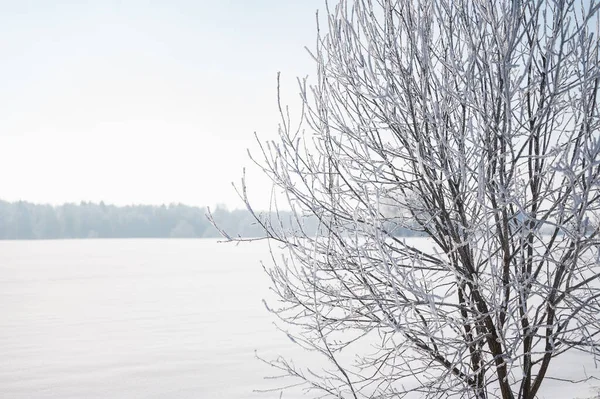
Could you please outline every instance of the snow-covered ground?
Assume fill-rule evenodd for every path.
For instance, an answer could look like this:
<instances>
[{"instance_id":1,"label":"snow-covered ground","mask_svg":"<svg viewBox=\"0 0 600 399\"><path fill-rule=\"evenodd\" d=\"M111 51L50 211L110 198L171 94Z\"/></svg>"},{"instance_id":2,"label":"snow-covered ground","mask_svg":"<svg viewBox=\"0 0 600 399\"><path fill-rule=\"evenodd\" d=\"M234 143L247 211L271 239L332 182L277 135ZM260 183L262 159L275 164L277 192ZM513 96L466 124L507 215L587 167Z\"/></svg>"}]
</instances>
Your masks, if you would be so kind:
<instances>
[{"instance_id":1,"label":"snow-covered ground","mask_svg":"<svg viewBox=\"0 0 600 399\"><path fill-rule=\"evenodd\" d=\"M275 371L255 359L255 350L267 358L281 353L293 356L301 363L307 355L298 351L285 335L274 329L272 316L265 309L261 300L268 296L268 281L258 260L269 260L264 241L236 246L217 243L213 240L101 240L67 241L0 242L0 397L12 399L125 398L250 398L279 397L278 393L252 394L253 390L278 386L279 382L262 379ZM593 383L578 386L550 380L545 383L542 398L594 397ZM577 356L566 356L555 362L555 373L567 377L598 373L593 364ZM282 395L284 399L304 397L290 391Z\"/></svg>"}]
</instances>

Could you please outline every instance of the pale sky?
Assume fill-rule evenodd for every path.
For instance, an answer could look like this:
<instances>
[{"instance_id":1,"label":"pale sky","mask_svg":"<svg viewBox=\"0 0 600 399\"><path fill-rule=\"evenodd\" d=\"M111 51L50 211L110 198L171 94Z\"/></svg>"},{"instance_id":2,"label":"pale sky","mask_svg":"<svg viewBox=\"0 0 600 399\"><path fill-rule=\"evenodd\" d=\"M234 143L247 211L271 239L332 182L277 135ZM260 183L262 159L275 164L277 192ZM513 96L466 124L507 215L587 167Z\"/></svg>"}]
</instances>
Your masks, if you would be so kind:
<instances>
[{"instance_id":1,"label":"pale sky","mask_svg":"<svg viewBox=\"0 0 600 399\"><path fill-rule=\"evenodd\" d=\"M231 208L242 207L230 183L239 181L244 166L248 168L249 192L259 208L265 208L270 185L246 156L246 148L255 149L253 132L266 139L275 137L278 121L276 102L276 72L282 71L286 98L292 105L297 104L296 76L314 76L314 65L303 46L314 48L316 35L315 11L324 6L324 0L172 0L20 1L0 0L0 199L57 204L65 202L93 201L120 204L155 204L181 202L192 205L225 204Z\"/></svg>"}]
</instances>

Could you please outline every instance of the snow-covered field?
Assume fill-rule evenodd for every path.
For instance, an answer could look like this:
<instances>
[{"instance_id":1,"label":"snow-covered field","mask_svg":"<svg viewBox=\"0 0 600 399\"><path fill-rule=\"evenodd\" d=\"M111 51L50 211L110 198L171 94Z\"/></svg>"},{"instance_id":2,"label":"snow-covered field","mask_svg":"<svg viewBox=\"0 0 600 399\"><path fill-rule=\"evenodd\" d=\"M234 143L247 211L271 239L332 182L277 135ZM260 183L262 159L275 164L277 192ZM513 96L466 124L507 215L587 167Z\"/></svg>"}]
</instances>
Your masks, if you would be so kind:
<instances>
[{"instance_id":1,"label":"snow-covered field","mask_svg":"<svg viewBox=\"0 0 600 399\"><path fill-rule=\"evenodd\" d=\"M268 295L268 281L258 260L269 260L265 242L240 245L220 244L213 240L98 240L66 241L38 241L0 242L0 397L9 399L127 398L252 398L279 397L278 393L256 394L252 390L277 386L277 382L262 379L275 371L255 359L255 350L267 358L282 353L305 359L284 334L274 329L272 317L260 301ZM549 398L591 397L593 393L589 385L575 386L557 381L547 381L542 397ZM592 364L574 356L566 357L559 363L565 376L579 376L585 372L598 375ZM303 397L293 393L285 393L283 399Z\"/></svg>"}]
</instances>

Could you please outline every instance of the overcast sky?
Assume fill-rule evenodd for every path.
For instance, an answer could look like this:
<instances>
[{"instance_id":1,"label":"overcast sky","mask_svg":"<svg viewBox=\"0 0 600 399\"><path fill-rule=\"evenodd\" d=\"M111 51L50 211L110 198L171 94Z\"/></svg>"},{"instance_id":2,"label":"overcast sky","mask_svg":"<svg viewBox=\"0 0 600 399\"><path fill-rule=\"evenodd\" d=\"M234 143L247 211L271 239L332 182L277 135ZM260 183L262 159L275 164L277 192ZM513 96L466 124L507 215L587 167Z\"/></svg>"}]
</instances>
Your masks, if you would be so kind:
<instances>
[{"instance_id":1,"label":"overcast sky","mask_svg":"<svg viewBox=\"0 0 600 399\"><path fill-rule=\"evenodd\" d=\"M123 204L153 204L181 202L193 205L227 204L231 209L242 205L235 197L231 182L240 180L243 166L249 167L250 193L260 208L265 208L270 185L253 167L246 154L246 148L254 148L253 131L265 138L274 138L278 121L276 109L276 72L282 72L289 103L297 98L296 76L314 75L313 65L303 46L315 48L315 11L325 3L321 0L191 0L14 1L3 0L0 5L0 199L53 203L89 201Z\"/></svg>"}]
</instances>

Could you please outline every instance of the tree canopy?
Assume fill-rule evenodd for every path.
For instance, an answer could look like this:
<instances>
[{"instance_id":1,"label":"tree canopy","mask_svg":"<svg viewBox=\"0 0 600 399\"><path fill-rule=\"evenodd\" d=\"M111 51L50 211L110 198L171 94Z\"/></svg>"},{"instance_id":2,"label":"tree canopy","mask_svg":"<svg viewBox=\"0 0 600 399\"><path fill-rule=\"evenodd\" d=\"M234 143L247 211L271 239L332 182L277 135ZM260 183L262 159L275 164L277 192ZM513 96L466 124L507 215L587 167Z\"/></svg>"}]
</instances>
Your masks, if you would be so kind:
<instances>
[{"instance_id":1,"label":"tree canopy","mask_svg":"<svg viewBox=\"0 0 600 399\"><path fill-rule=\"evenodd\" d=\"M536 399L545 378L555 372L563 353L578 350L600 361L600 108L598 103L600 78L600 22L598 1L432 0L341 0L329 9L312 53L317 75L313 81L299 80L303 104L298 125L282 105L278 139L264 144L257 162L285 197L299 223L307 217L319 220L318 236L285 232L266 222L267 237L289 252L268 271L280 301L270 308L284 323L282 328L300 345L324 356L329 367L317 370L279 358L271 364L303 382L317 397L354 398L396 398L420 393L428 397ZM421 247L394 235L397 226L426 234L428 247ZM252 210L244 185L241 194Z\"/></svg>"}]
</instances>

